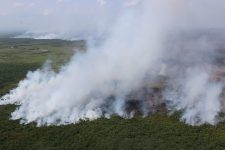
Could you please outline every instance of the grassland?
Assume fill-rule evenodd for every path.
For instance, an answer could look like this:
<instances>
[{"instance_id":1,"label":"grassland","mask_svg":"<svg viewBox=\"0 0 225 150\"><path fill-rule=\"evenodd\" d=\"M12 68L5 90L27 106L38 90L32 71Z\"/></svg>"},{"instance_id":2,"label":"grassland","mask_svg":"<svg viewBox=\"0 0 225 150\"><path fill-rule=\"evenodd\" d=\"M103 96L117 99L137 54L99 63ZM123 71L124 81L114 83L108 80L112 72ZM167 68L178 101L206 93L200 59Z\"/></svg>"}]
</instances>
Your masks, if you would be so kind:
<instances>
[{"instance_id":1,"label":"grassland","mask_svg":"<svg viewBox=\"0 0 225 150\"><path fill-rule=\"evenodd\" d=\"M85 45L84 41L80 41L74 42L59 40L42 40L20 39L8 39L0 38L0 95L2 95L9 91L9 89L15 87L18 82L25 77L28 70L32 71L36 69L41 67L47 60L51 60L54 69L58 69L60 65L66 63L73 54L78 50L85 50Z\"/></svg>"},{"instance_id":2,"label":"grassland","mask_svg":"<svg viewBox=\"0 0 225 150\"><path fill-rule=\"evenodd\" d=\"M61 149L91 149L89 150L112 149L116 150L119 149L123 150L140 149L159 149L163 150L172 149L176 149L180 150L185 149L196 150L194 149L211 150L221 150L225 149L225 123L221 123L216 126L205 125L195 127L187 125L179 121L179 112L169 117L164 114L157 114L144 118L137 116L135 118L126 120L116 116L114 116L110 119L101 118L94 121L84 121L74 125L40 127L36 127L35 124L21 125L19 124L19 120L10 120L10 113L17 108L13 105L7 105L5 106L0 106L0 150L15 150L34 150ZM3 95L16 86L19 81L24 78L28 70L34 70L42 66L47 59L52 59L55 70L60 65L64 63L69 59L76 49L85 49L85 43L81 41L77 42L71 42L59 40L42 40L20 39L0 39L0 94Z\"/></svg>"}]
</instances>

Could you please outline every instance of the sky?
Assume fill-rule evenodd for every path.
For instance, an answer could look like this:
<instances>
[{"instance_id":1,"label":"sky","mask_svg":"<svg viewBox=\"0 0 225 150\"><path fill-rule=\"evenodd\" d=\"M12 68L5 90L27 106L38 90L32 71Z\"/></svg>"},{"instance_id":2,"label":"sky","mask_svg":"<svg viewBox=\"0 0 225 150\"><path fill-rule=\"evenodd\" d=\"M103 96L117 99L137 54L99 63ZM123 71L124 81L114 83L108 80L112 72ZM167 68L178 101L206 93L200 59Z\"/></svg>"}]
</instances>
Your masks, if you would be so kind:
<instances>
[{"instance_id":1,"label":"sky","mask_svg":"<svg viewBox=\"0 0 225 150\"><path fill-rule=\"evenodd\" d=\"M7 31L16 31L20 30L40 32L63 32L67 31L74 32L81 32L84 30L88 30L92 31L94 30L98 30L98 28L106 28L105 26L110 23L119 11L119 3L121 3L121 0L107 1L107 5L105 0L0 0L0 32Z\"/></svg>"},{"instance_id":2,"label":"sky","mask_svg":"<svg viewBox=\"0 0 225 150\"><path fill-rule=\"evenodd\" d=\"M4 32L12 32L17 31L37 33L68 33L74 35L86 34L91 35L105 33L117 20L125 9L135 6L137 3L141 3L142 0L0 0L0 34ZM225 1L223 0L164 0L173 3L175 9L180 9L179 14L174 14L176 22L178 21L179 26L191 26L191 25L203 27L207 24L207 28L225 27L225 16L223 15L225 12L224 5L225 7Z\"/></svg>"}]
</instances>

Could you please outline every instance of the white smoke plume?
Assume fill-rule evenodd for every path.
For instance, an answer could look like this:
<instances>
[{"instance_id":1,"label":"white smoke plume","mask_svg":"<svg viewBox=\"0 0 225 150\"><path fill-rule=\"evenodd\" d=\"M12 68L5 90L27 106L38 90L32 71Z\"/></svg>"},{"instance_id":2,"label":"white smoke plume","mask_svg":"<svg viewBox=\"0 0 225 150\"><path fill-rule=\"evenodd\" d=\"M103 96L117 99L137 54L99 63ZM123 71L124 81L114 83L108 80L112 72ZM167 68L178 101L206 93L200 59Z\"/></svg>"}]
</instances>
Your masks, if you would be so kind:
<instances>
[{"instance_id":1,"label":"white smoke plume","mask_svg":"<svg viewBox=\"0 0 225 150\"><path fill-rule=\"evenodd\" d=\"M132 91L141 87L146 75L154 77L159 75L163 75L169 77L168 88L165 92L164 96L166 100L174 109L183 111L182 120L190 124L195 125L207 123L212 124L217 123L217 114L223 110L221 106L222 101L220 96L223 86L222 82L217 82L211 79L211 69L204 67L204 60L211 54L208 48L212 46L211 44L204 46L197 44L196 51L189 53L183 50L177 49L169 51L166 42L172 31L178 33L184 30L205 29L212 27L222 27L220 21L224 16L218 18L211 22L217 13L211 14L207 18L208 10L212 10L212 3L221 6L222 2L218 0L213 2L209 1L205 2L207 8L202 8L199 1L189 0L143 0L141 1L129 1L134 7L125 8L116 21L110 29L110 34L107 38L104 43L97 47L90 47L86 53L76 53L67 65L63 66L59 73L55 73L47 64L44 69L28 73L26 79L20 82L17 88L13 89L10 93L2 97L0 103L1 105L10 104L19 104L18 108L12 113L12 119L21 119L22 123L36 122L38 126L43 125L77 123L81 119L88 119L92 120L101 117L108 117L113 114L128 117L133 116L125 111L126 96ZM175 59L178 63L181 54L187 54L181 58L183 64L188 67L179 70L177 65L170 65L170 59ZM204 20L193 22L193 14ZM188 65L193 61L189 59L193 59L194 65ZM208 63L211 64L211 59Z\"/></svg>"},{"instance_id":2,"label":"white smoke plume","mask_svg":"<svg viewBox=\"0 0 225 150\"><path fill-rule=\"evenodd\" d=\"M206 70L198 68L190 68L192 69L188 69L186 73L182 76L182 79L177 78L176 85L173 83L169 85L173 88L172 90L168 90L166 94L166 99L170 102L171 106L176 108L176 110L182 110L183 112L182 116L182 120L192 125L200 125L206 123L210 124L214 124L218 122L218 114L222 111L221 100L222 85L221 83L213 82L211 78L210 80L209 72L206 72Z\"/></svg>"}]
</instances>

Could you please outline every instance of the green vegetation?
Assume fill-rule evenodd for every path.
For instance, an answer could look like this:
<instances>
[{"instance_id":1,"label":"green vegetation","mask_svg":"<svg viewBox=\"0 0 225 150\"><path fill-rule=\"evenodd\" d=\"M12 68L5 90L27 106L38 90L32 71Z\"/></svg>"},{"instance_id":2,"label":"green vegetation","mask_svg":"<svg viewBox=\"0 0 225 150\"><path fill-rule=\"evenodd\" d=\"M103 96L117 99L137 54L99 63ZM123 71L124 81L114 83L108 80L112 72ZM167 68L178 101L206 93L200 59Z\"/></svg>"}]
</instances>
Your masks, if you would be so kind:
<instances>
[{"instance_id":1,"label":"green vegetation","mask_svg":"<svg viewBox=\"0 0 225 150\"><path fill-rule=\"evenodd\" d=\"M147 118L137 117L127 120L115 116L110 119L103 119L103 118L93 121L87 121L74 125L59 126L37 127L33 124L27 125L20 125L18 121L9 121L10 112L14 110L16 106L9 105L0 107L0 134L1 132L0 141L0 149L54 149L108 149L119 149L123 150L138 149L163 149L161 150L170 149L189 149L191 150L196 149L209 150L224 149L225 145L225 125L224 123L214 127L206 125L199 127L192 127L180 122L179 121L176 115L169 117L163 115L157 114Z\"/></svg>"},{"instance_id":2,"label":"green vegetation","mask_svg":"<svg viewBox=\"0 0 225 150\"><path fill-rule=\"evenodd\" d=\"M4 94L17 85L18 82L25 77L27 72L35 70L40 67L48 60L52 61L53 68L57 70L61 64L66 63L73 53L79 50L85 50L85 41L74 41L74 42L59 40L43 40L21 39L14 39L0 38L0 95Z\"/></svg>"},{"instance_id":3,"label":"green vegetation","mask_svg":"<svg viewBox=\"0 0 225 150\"><path fill-rule=\"evenodd\" d=\"M111 119L100 118L100 119L93 121L82 121L78 124L74 125L36 127L35 124L23 125L19 125L19 120L15 121L9 119L12 111L16 109L16 105L7 105L5 106L0 106L0 150L6 150L10 149L23 150L67 149L94 149L98 150L103 149L119 149L123 150L140 149L162 149L160 150L174 149L183 150L188 149L193 150L197 149L208 150L220 150L225 149L225 123L221 123L216 126L207 125L194 127L187 125L179 121L179 113L169 117L163 114L157 114L144 118L137 116L132 119L123 119L114 115ZM85 43L81 41L79 42L71 42L59 40L41 40L19 39L0 39L0 94L2 95L9 91L9 89L14 88L20 80L24 78L28 70L34 70L42 66L46 59L51 59L53 62L53 66L57 69L59 65L65 63L70 57L72 53L74 53L73 49L84 49Z\"/></svg>"}]
</instances>

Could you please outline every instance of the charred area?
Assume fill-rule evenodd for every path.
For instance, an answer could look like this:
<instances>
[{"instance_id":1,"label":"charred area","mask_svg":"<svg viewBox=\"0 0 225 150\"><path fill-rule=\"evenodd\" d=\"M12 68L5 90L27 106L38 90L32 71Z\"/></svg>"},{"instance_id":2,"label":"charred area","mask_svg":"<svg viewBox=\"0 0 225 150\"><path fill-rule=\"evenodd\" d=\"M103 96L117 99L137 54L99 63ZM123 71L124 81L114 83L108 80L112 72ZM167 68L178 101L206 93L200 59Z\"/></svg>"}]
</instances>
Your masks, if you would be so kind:
<instances>
[{"instance_id":1,"label":"charred area","mask_svg":"<svg viewBox=\"0 0 225 150\"><path fill-rule=\"evenodd\" d=\"M128 114L140 114L149 115L156 112L167 114L167 101L163 96L163 92L168 85L166 84L169 82L174 82L175 78L184 76L188 69L196 68L207 68L210 72L210 82L221 83L224 85L225 79L225 35L217 32L213 32L205 33L201 33L195 34L195 36L186 33L181 36L172 37L170 40L165 42L165 48L170 51L169 55L163 58L163 63L164 63L160 69L163 70L163 74L158 75L155 80L148 80L148 76L144 80L142 86L136 90L127 95L125 105L125 109ZM220 97L221 99L221 105L225 105L225 87L224 87Z\"/></svg>"}]
</instances>

